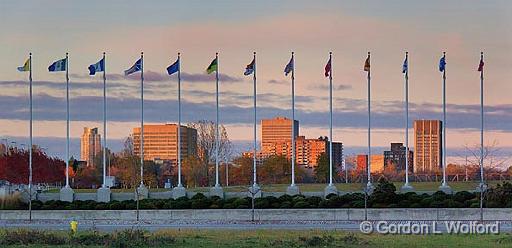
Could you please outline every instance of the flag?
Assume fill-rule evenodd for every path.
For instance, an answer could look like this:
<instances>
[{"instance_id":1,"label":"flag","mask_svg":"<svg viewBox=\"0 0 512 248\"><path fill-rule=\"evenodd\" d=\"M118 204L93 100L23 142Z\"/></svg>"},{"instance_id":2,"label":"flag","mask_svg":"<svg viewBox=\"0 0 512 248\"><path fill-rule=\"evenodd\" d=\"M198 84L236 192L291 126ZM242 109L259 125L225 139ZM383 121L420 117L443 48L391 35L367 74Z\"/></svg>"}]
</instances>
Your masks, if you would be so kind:
<instances>
[{"instance_id":1,"label":"flag","mask_svg":"<svg viewBox=\"0 0 512 248\"><path fill-rule=\"evenodd\" d=\"M51 64L48 68L49 72L64 71L66 71L67 62L67 58L65 58L60 60L59 60Z\"/></svg>"},{"instance_id":2,"label":"flag","mask_svg":"<svg viewBox=\"0 0 512 248\"><path fill-rule=\"evenodd\" d=\"M478 67L478 71L481 71L479 72L483 71L484 67L484 62L482 57L481 59Z\"/></svg>"},{"instance_id":3,"label":"flag","mask_svg":"<svg viewBox=\"0 0 512 248\"><path fill-rule=\"evenodd\" d=\"M370 69L370 57L369 54L365 62L364 67L364 71L368 71L369 73Z\"/></svg>"},{"instance_id":4,"label":"flag","mask_svg":"<svg viewBox=\"0 0 512 248\"><path fill-rule=\"evenodd\" d=\"M140 59L136 61L134 65L128 69L124 71L125 75L129 75L136 72L141 71L142 65L142 58L140 58Z\"/></svg>"},{"instance_id":5,"label":"flag","mask_svg":"<svg viewBox=\"0 0 512 248\"><path fill-rule=\"evenodd\" d=\"M403 63L402 72L403 73L409 72L408 71L408 59L407 56Z\"/></svg>"},{"instance_id":6,"label":"flag","mask_svg":"<svg viewBox=\"0 0 512 248\"><path fill-rule=\"evenodd\" d=\"M89 71L89 75L95 75L96 72L103 72L105 68L104 60L103 57L100 61L95 64L93 64L88 67Z\"/></svg>"},{"instance_id":7,"label":"flag","mask_svg":"<svg viewBox=\"0 0 512 248\"><path fill-rule=\"evenodd\" d=\"M168 67L167 68L168 75L171 75L179 71L180 67L180 63L179 58L178 60Z\"/></svg>"},{"instance_id":8,"label":"flag","mask_svg":"<svg viewBox=\"0 0 512 248\"><path fill-rule=\"evenodd\" d=\"M245 70L244 75L247 75L245 76L252 74L254 71L255 64L255 60L253 59L251 63L247 65Z\"/></svg>"},{"instance_id":9,"label":"flag","mask_svg":"<svg viewBox=\"0 0 512 248\"><path fill-rule=\"evenodd\" d=\"M28 71L30 70L30 59L27 59L23 66L19 67L17 67L17 70L21 72Z\"/></svg>"},{"instance_id":10,"label":"flag","mask_svg":"<svg viewBox=\"0 0 512 248\"><path fill-rule=\"evenodd\" d=\"M331 59L329 59L329 60L325 67L325 74L324 72L325 77L329 77L331 70Z\"/></svg>"},{"instance_id":11,"label":"flag","mask_svg":"<svg viewBox=\"0 0 512 248\"><path fill-rule=\"evenodd\" d=\"M446 62L444 54L443 57L441 57L439 64L439 70L440 72L444 72L445 70Z\"/></svg>"},{"instance_id":12,"label":"flag","mask_svg":"<svg viewBox=\"0 0 512 248\"><path fill-rule=\"evenodd\" d=\"M217 58L215 58L207 68L206 70L208 74L210 74L215 71L217 71L218 67L218 65Z\"/></svg>"},{"instance_id":13,"label":"flag","mask_svg":"<svg viewBox=\"0 0 512 248\"><path fill-rule=\"evenodd\" d=\"M290 72L292 72L294 70L294 66L293 55L289 62L286 66L284 70L285 74L286 77Z\"/></svg>"}]
</instances>

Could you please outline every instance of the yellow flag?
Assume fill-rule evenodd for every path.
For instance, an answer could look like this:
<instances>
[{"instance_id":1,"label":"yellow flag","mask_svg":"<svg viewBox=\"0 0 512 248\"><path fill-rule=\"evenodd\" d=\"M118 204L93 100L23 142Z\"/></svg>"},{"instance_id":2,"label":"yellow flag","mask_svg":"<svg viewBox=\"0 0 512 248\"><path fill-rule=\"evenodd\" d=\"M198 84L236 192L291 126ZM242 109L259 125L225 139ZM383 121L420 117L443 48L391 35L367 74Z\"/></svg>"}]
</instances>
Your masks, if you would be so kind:
<instances>
[{"instance_id":1,"label":"yellow flag","mask_svg":"<svg viewBox=\"0 0 512 248\"><path fill-rule=\"evenodd\" d=\"M30 59L27 59L23 66L17 68L18 71L22 72L29 71L30 69Z\"/></svg>"}]
</instances>

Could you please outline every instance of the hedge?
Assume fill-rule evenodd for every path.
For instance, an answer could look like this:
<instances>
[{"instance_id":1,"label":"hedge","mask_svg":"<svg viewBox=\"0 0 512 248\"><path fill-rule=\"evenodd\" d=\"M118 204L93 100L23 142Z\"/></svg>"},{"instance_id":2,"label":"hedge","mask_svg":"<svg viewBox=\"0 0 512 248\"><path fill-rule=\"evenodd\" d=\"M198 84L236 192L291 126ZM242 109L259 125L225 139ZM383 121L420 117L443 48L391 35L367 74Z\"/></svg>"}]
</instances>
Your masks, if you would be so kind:
<instances>
[{"instance_id":1,"label":"hedge","mask_svg":"<svg viewBox=\"0 0 512 248\"><path fill-rule=\"evenodd\" d=\"M412 192L402 194L396 193L394 185L384 180L380 180L372 194L368 196L367 206L371 208L476 208L480 206L480 194L465 191L449 194L439 191L432 194L419 194ZM262 209L297 208L303 209L318 208L364 208L365 195L360 192L341 195L330 194L325 199L316 196L308 197L301 195L292 196L288 195L283 195L279 197L268 196L255 199L255 208ZM145 199L139 201L139 209L247 209L251 207L251 197L222 199L215 196L209 198L199 192L190 199L183 197L176 199ZM90 200L68 202L51 200L46 202L34 200L31 207L35 210L120 210L124 209L131 210L136 209L136 200L118 201L112 201L108 203L103 203ZM485 195L484 207L503 208L512 208L512 184L507 181L488 190ZM0 209L28 209L27 204L19 204L15 207L8 207Z\"/></svg>"}]
</instances>

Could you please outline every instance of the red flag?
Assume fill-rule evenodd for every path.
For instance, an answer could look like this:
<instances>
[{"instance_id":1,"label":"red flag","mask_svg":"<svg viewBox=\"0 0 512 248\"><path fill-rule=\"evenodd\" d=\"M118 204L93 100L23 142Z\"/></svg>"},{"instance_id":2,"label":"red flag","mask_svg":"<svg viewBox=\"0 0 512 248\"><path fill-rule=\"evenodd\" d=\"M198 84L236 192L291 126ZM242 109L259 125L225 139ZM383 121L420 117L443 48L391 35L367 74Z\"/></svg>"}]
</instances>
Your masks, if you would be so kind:
<instances>
[{"instance_id":1,"label":"red flag","mask_svg":"<svg viewBox=\"0 0 512 248\"><path fill-rule=\"evenodd\" d=\"M331 59L329 59L329 60L325 67L325 74L324 72L325 77L329 77L329 76L331 72Z\"/></svg>"},{"instance_id":2,"label":"red flag","mask_svg":"<svg viewBox=\"0 0 512 248\"><path fill-rule=\"evenodd\" d=\"M484 63L483 59L481 59L478 67L478 71L481 71L479 72L483 71Z\"/></svg>"}]
</instances>

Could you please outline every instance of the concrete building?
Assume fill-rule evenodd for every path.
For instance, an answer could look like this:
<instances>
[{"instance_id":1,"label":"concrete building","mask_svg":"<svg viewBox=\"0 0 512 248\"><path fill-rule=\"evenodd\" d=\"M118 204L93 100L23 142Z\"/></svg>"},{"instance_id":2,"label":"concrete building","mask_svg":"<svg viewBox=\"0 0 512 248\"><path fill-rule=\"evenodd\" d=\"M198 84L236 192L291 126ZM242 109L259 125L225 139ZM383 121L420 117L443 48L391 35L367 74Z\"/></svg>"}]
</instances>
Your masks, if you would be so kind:
<instances>
[{"instance_id":1,"label":"concrete building","mask_svg":"<svg viewBox=\"0 0 512 248\"><path fill-rule=\"evenodd\" d=\"M414 159L414 173L431 173L439 170L442 165L442 121L438 120L414 120L414 142L415 146Z\"/></svg>"},{"instance_id":2,"label":"concrete building","mask_svg":"<svg viewBox=\"0 0 512 248\"><path fill-rule=\"evenodd\" d=\"M178 127L176 124L162 124L158 125L144 125L144 160L161 160L172 161L174 165L177 163L178 155L178 139L177 135ZM190 155L197 155L197 130L182 125L180 129L181 135L181 157L183 159ZM133 136L134 152L138 157L140 154L140 127L133 128Z\"/></svg>"},{"instance_id":3,"label":"concrete building","mask_svg":"<svg viewBox=\"0 0 512 248\"><path fill-rule=\"evenodd\" d=\"M270 119L265 119L261 120L261 147L263 155L271 155L279 152L275 150L276 148L275 143L282 143L291 142L292 136L292 120L284 117L277 117ZM299 123L296 119L293 123L294 127L294 135L296 138L299 134Z\"/></svg>"},{"instance_id":4,"label":"concrete building","mask_svg":"<svg viewBox=\"0 0 512 248\"><path fill-rule=\"evenodd\" d=\"M101 136L98 132L98 128L92 128L84 127L84 131L81 137L81 160L87 162L87 167L91 166L93 167L101 165L99 164L94 164L100 160L96 160L100 157L102 151Z\"/></svg>"},{"instance_id":5,"label":"concrete building","mask_svg":"<svg viewBox=\"0 0 512 248\"><path fill-rule=\"evenodd\" d=\"M405 161L406 153L406 149L404 145L403 147L403 143L391 143L391 145L390 150L386 151L384 151L384 166L395 165L397 170L405 170L406 164L406 159ZM409 171L412 172L414 167L413 160L413 153L409 147L408 163L409 165Z\"/></svg>"}]
</instances>

